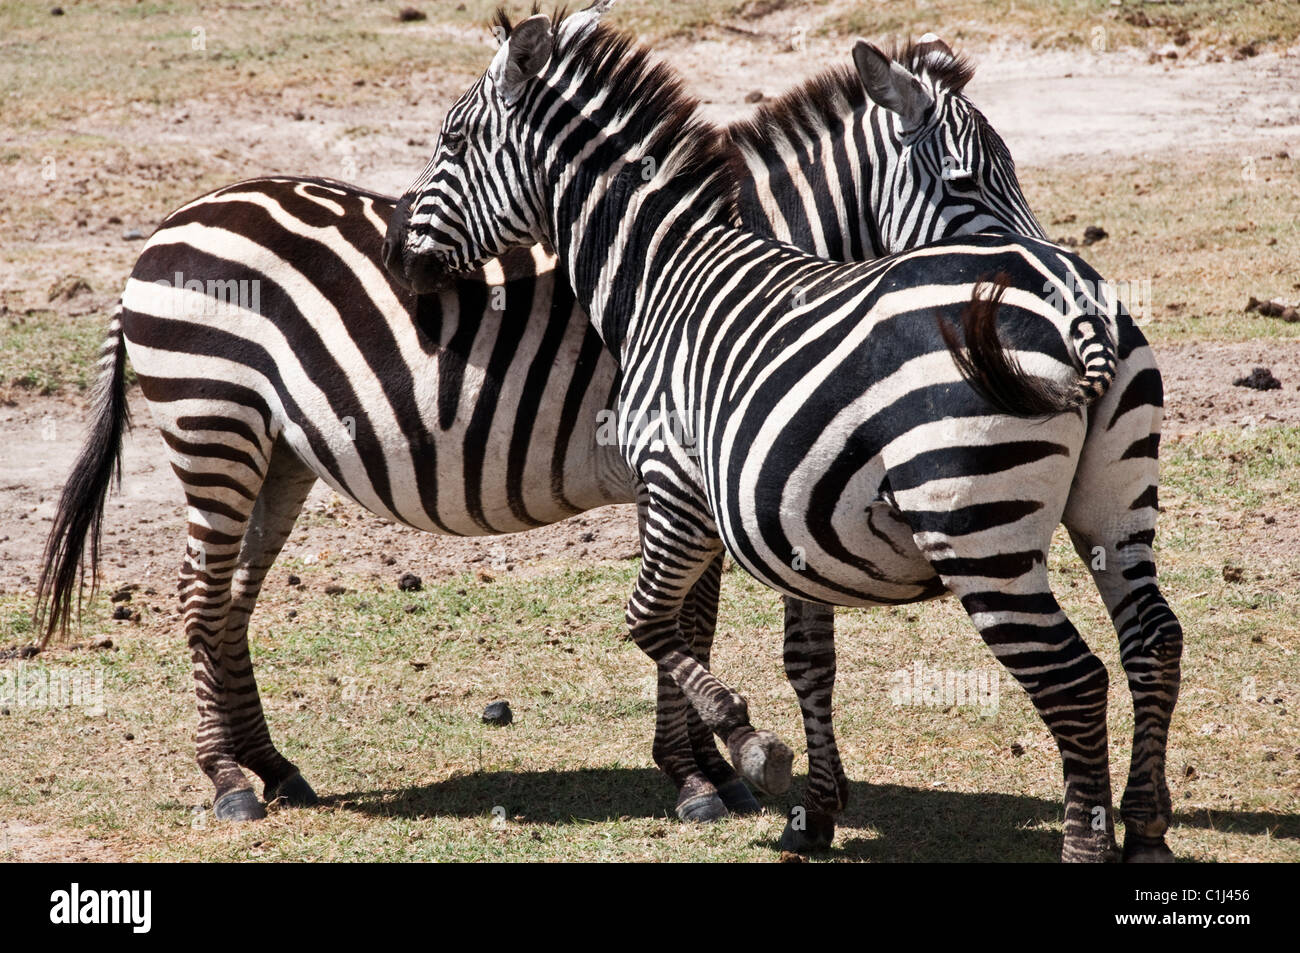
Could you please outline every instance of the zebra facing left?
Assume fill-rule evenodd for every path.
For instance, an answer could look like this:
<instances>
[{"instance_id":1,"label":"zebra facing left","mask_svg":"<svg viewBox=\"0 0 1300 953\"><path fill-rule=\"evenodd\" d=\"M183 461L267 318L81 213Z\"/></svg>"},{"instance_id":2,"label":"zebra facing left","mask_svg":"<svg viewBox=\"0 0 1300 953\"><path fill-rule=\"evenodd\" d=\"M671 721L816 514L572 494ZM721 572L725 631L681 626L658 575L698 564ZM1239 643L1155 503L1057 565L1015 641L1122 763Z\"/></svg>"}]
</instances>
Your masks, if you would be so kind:
<instances>
[{"instance_id":1,"label":"zebra facing left","mask_svg":"<svg viewBox=\"0 0 1300 953\"><path fill-rule=\"evenodd\" d=\"M609 0L555 24L539 13L517 26L482 77L448 110L434 156L404 197L408 216L390 221L390 269L417 290L427 290L518 244L550 242L590 319L620 366L620 442L640 485L643 564L626 612L632 639L680 686L705 721L758 774L769 748L743 745L756 737L744 699L692 657L677 624L685 593L724 547L751 575L790 597L837 605L901 604L954 593L991 649L1025 688L1061 750L1065 780L1065 860L1108 860L1116 857L1105 718L1108 677L1051 594L1045 557L1054 527L1064 521L1081 554L1098 542L1113 555L1112 570L1096 581L1113 613L1123 603L1139 616L1143 675L1160 683L1148 698L1172 709L1182 632L1154 582L1155 486L1145 465L1124 485L1090 483L1081 461L1089 417L1115 378L1122 306L1059 291L1105 285L1087 263L1040 240L995 236L950 239L867 266L831 264L736 228L728 160L671 71L598 22ZM1159 859L1164 828L1138 824L1128 831L1131 859ZM643 429L640 420L671 417L687 424L683 429ZM1131 451L1148 457L1150 439ZM638 181L648 158L655 173Z\"/></svg>"}]
</instances>

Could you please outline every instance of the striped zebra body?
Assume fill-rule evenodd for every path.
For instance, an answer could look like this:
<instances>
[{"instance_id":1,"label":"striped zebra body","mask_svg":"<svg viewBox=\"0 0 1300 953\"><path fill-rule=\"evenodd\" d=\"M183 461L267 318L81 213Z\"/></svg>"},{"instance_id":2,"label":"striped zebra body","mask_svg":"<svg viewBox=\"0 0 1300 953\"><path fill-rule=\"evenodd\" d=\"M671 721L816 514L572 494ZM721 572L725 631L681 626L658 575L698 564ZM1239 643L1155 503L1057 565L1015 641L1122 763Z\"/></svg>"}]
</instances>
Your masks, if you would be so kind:
<instances>
[{"instance_id":1,"label":"striped zebra body","mask_svg":"<svg viewBox=\"0 0 1300 953\"><path fill-rule=\"evenodd\" d=\"M786 595L844 605L914 602L948 592L957 595L990 647L1026 688L1062 750L1066 779L1065 859L1109 859L1114 853L1105 717L1107 675L1051 596L1045 564L1052 531L1064 516L1077 545L1105 538L1122 570L1102 588L1113 613L1132 610L1143 635L1144 665L1162 681L1152 692L1172 707L1182 635L1153 582L1154 482L1131 486L1125 500L1071 487L1084 454L1088 411L1115 377L1122 310L1049 290L1097 286L1100 277L1078 258L1034 238L964 237L862 266L831 264L736 228L726 154L695 115L671 72L595 22L607 1L552 27L543 14L522 21L479 81L447 112L438 149L389 226L388 267L416 288L430 287L517 243L538 238L552 242L585 310L623 369L619 404L620 444L641 483L643 566L626 612L632 637L681 688L748 780L767 788L789 750L750 724L745 701L697 662L677 628L685 593L724 546L749 572ZM1168 795L1140 835L1163 836ZM639 186L627 174L648 156L658 173ZM1159 414L1141 444L1152 459ZM671 417L679 426L644 426Z\"/></svg>"},{"instance_id":2,"label":"striped zebra body","mask_svg":"<svg viewBox=\"0 0 1300 953\"><path fill-rule=\"evenodd\" d=\"M445 295L412 297L386 283L375 255L393 200L329 180L282 177L240 183L196 200L170 215L146 246L123 295L131 356L192 505L189 557L212 569L185 568L187 628L195 648L201 710L200 761L217 782L219 802L256 812L230 757L259 773L273 792L294 770L271 745L248 659L245 628L262 582L314 476L377 514L424 530L465 535L521 531L600 505L633 500L630 477L616 447L593 436L600 410L611 404L615 369L564 281L555 282L554 258L537 248L509 253ZM717 788L732 811L755 806L674 683L661 678L654 757L679 787L679 813L701 819L720 812ZM879 122L858 78L838 70L813 84L821 122L842 140ZM719 560L700 581L687 613L696 656L707 664L716 614ZM834 659L831 609L791 602L786 606L810 647L807 659ZM742 125L734 138L740 170L785 143ZM832 736L824 754L809 730L811 775L834 790L839 761ZM877 150L858 187L875 196L874 180L910 175ZM989 225L957 203L958 215L931 213L933 227L963 230ZM757 193L740 210L765 229L784 230L785 215L768 215ZM83 532L50 536L64 542L55 593L69 594L74 548L65 543ZM828 699L834 666L809 668L809 695ZM232 560L245 516L244 538L262 541L237 567ZM849 216L878 214L868 200L845 201ZM832 238L849 227L843 215L818 233ZM528 329L523 338L499 333L503 325ZM233 593L226 597L220 581L234 571ZM222 673L225 658L239 661L238 671ZM115 324L109 342L117 349L120 326ZM763 127L781 133L774 116ZM221 611L234 623L222 630Z\"/></svg>"}]
</instances>

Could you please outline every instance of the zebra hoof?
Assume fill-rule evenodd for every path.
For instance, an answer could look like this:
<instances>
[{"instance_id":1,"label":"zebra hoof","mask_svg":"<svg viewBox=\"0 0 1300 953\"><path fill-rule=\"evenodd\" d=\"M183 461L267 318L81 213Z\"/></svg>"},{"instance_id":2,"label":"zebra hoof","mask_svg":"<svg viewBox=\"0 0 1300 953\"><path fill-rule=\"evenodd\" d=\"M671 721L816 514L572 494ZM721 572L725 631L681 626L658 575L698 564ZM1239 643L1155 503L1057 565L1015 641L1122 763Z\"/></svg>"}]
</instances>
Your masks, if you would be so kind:
<instances>
[{"instance_id":1,"label":"zebra hoof","mask_svg":"<svg viewBox=\"0 0 1300 953\"><path fill-rule=\"evenodd\" d=\"M278 799L283 801L287 805L293 807L308 807L317 805L320 800L310 785L302 776L300 772L294 772L291 776L274 786L268 786L264 792L264 799L268 803Z\"/></svg>"},{"instance_id":2,"label":"zebra hoof","mask_svg":"<svg viewBox=\"0 0 1300 953\"><path fill-rule=\"evenodd\" d=\"M807 811L801 806L793 807L779 842L779 850L803 854L812 853L829 849L833 840L835 829L834 818L829 815Z\"/></svg>"},{"instance_id":3,"label":"zebra hoof","mask_svg":"<svg viewBox=\"0 0 1300 953\"><path fill-rule=\"evenodd\" d=\"M718 788L718 794L732 815L741 815L758 813L761 809L761 805L741 778L737 777Z\"/></svg>"},{"instance_id":4,"label":"zebra hoof","mask_svg":"<svg viewBox=\"0 0 1300 953\"><path fill-rule=\"evenodd\" d=\"M1124 863L1173 863L1175 859L1172 852L1165 843L1163 838L1148 839L1134 835L1127 835L1124 842L1123 859Z\"/></svg>"},{"instance_id":5,"label":"zebra hoof","mask_svg":"<svg viewBox=\"0 0 1300 953\"><path fill-rule=\"evenodd\" d=\"M733 763L738 772L761 792L770 795L781 795L791 788L793 754L790 748L769 731L755 731L742 741Z\"/></svg>"},{"instance_id":6,"label":"zebra hoof","mask_svg":"<svg viewBox=\"0 0 1300 953\"><path fill-rule=\"evenodd\" d=\"M726 818L729 814L728 808L716 793L706 793L689 797L679 802L676 807L676 813L681 820L689 822L708 823Z\"/></svg>"},{"instance_id":7,"label":"zebra hoof","mask_svg":"<svg viewBox=\"0 0 1300 953\"><path fill-rule=\"evenodd\" d=\"M253 790L245 788L233 791L219 797L214 801L213 812L218 821L243 822L260 820L266 817L265 809Z\"/></svg>"}]
</instances>

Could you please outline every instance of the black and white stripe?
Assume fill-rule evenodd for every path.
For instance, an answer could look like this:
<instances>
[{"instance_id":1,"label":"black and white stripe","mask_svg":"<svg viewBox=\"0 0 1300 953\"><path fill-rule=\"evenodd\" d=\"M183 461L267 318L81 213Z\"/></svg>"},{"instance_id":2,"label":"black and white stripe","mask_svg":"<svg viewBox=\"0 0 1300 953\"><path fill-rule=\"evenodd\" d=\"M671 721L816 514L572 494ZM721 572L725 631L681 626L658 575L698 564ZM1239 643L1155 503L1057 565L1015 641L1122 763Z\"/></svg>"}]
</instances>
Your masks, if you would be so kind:
<instances>
[{"instance_id":1,"label":"black and white stripe","mask_svg":"<svg viewBox=\"0 0 1300 953\"><path fill-rule=\"evenodd\" d=\"M1085 471L1086 407L1105 415L1125 314L1111 302L1076 293L1101 282L1085 262L1037 239L990 236L952 239L869 266L831 265L735 228L727 154L698 120L670 72L595 23L606 1L553 27L542 14L522 22L481 79L447 114L438 150L390 225L390 267L417 288L433 286L526 238L551 241L587 312L622 369L619 410L624 452L641 485L643 567L627 611L633 638L678 685L729 749L743 776L770 790L788 775L788 748L750 726L745 701L693 659L676 623L686 593L724 546L754 576L789 596L844 605L899 604L955 593L990 646L1028 691L1062 750L1066 776L1066 859L1107 859L1114 851L1105 725L1107 673L1064 616L1050 591L1044 563L1052 532L1063 517L1078 545L1100 544L1114 557L1098 582L1117 622L1128 612L1134 632L1146 701L1167 715L1176 693L1181 632L1155 586L1152 557L1158 414L1120 404L1109 421L1144 413L1145 436L1124 455L1138 462L1121 497L1114 482L1071 490ZM1145 762L1159 768L1159 783L1128 792L1149 802L1150 823L1129 830L1159 849L1169 814L1163 783L1163 738L1147 734ZM674 414L686 427L644 431L638 421ZM646 182L632 177L648 158L656 171Z\"/></svg>"}]
</instances>

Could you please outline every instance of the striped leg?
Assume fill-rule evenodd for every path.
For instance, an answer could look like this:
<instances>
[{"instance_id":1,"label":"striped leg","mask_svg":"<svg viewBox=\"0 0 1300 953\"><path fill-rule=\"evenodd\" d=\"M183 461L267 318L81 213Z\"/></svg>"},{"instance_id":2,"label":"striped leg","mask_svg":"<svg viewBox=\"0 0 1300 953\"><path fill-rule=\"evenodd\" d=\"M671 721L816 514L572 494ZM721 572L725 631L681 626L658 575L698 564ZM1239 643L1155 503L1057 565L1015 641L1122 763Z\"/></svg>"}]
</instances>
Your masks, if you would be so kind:
<instances>
[{"instance_id":1,"label":"striped leg","mask_svg":"<svg viewBox=\"0 0 1300 953\"><path fill-rule=\"evenodd\" d=\"M843 770L834 735L832 717L832 695L836 671L834 639L834 610L830 606L785 598L784 666L789 680L798 698L804 722L809 760L808 781L802 804L793 808L780 842L780 849L801 852L824 849L830 846L834 835L834 818L848 803L848 780Z\"/></svg>"},{"instance_id":2,"label":"striped leg","mask_svg":"<svg viewBox=\"0 0 1300 953\"><path fill-rule=\"evenodd\" d=\"M733 814L756 813L761 807L748 787L718 750L715 737L692 706L684 705L692 751L697 764L716 788L728 811ZM691 644L693 654L706 669L710 666L711 651L716 628L724 554L719 553L694 585L682 609L682 632Z\"/></svg>"},{"instance_id":3,"label":"striped leg","mask_svg":"<svg viewBox=\"0 0 1300 953\"><path fill-rule=\"evenodd\" d=\"M1051 591L1046 564L1046 552L1065 505L1084 435L1082 419L1062 416L1038 425L1039 442L1022 451L1012 470L1006 468L1016 444L998 444L1000 426L1012 426L1009 419L989 425L989 447L956 449L949 471L937 475L908 461L888 471L900 512L914 530L913 539L949 591L957 596L987 645L1026 691L1050 731L1062 755L1065 789L1063 861L1107 861L1117 859L1108 759L1107 712L1108 672L1071 624ZM999 481L971 478L998 470L1006 476Z\"/></svg>"},{"instance_id":4,"label":"striped leg","mask_svg":"<svg viewBox=\"0 0 1300 953\"><path fill-rule=\"evenodd\" d=\"M1157 452L1162 410L1162 385L1148 347L1140 347L1121 366L1121 375L1094 412L1094 423L1064 519L1077 552L1088 566L1114 623L1134 708L1134 732L1129 775L1120 808L1125 823L1124 860L1168 863L1174 858L1164 839L1173 815L1166 779L1166 755L1169 726L1179 691L1182 632L1178 621L1158 588L1153 548L1157 512Z\"/></svg>"},{"instance_id":5,"label":"striped leg","mask_svg":"<svg viewBox=\"0 0 1300 953\"><path fill-rule=\"evenodd\" d=\"M296 769L260 740L265 728L253 678L246 637L248 617L265 572L263 555L283 545L275 500L286 483L305 496L306 488L284 449L274 455L260 415L251 407L235 408L233 418L252 417L250 421L215 415L168 419L174 407L168 404L152 405L169 444L173 466L185 488L189 509L189 538L179 580L186 636L192 655L198 705L197 762L215 786L214 813L219 820L257 820L266 814L241 768L241 762L251 760L255 768L281 780L296 775ZM250 526L257 531L252 539L245 539ZM261 502L268 482L267 502Z\"/></svg>"},{"instance_id":6,"label":"striped leg","mask_svg":"<svg viewBox=\"0 0 1300 953\"><path fill-rule=\"evenodd\" d=\"M263 581L290 534L304 502L316 480L316 474L299 460L282 440L276 444L244 537L234 580L223 655L226 707L223 714L230 724L239 765L255 772L265 783L264 798L268 803L278 797L295 806L306 806L318 802L315 793L296 768L273 745L256 684L247 637L248 627Z\"/></svg>"},{"instance_id":7,"label":"striped leg","mask_svg":"<svg viewBox=\"0 0 1300 953\"><path fill-rule=\"evenodd\" d=\"M699 511L688 511L677 499L674 505L656 500L654 489L641 489L639 503L643 559L640 573L626 612L631 638L681 690L706 725L723 740L739 773L762 791L781 794L789 787L792 752L770 732L756 730L750 725L746 701L711 674L694 655L679 626L679 614L691 588L721 551L709 517ZM717 793L691 754L688 761L679 743L669 752L656 751L656 760L684 793Z\"/></svg>"}]
</instances>

